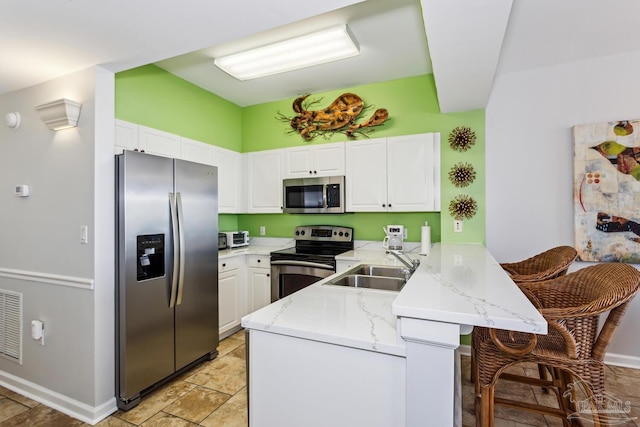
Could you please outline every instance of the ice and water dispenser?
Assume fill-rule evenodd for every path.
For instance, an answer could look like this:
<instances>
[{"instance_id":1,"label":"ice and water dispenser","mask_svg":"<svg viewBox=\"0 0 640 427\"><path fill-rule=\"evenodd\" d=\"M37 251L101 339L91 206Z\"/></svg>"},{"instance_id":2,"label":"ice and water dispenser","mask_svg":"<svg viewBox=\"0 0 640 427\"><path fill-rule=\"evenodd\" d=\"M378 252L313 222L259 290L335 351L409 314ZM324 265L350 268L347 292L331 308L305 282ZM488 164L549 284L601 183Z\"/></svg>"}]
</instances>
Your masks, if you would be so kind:
<instances>
[{"instance_id":1,"label":"ice and water dispenser","mask_svg":"<svg viewBox=\"0 0 640 427\"><path fill-rule=\"evenodd\" d=\"M141 281L164 276L165 272L165 234L153 234L151 235L141 235L137 236L137 256L138 260L137 267L137 280Z\"/></svg>"}]
</instances>

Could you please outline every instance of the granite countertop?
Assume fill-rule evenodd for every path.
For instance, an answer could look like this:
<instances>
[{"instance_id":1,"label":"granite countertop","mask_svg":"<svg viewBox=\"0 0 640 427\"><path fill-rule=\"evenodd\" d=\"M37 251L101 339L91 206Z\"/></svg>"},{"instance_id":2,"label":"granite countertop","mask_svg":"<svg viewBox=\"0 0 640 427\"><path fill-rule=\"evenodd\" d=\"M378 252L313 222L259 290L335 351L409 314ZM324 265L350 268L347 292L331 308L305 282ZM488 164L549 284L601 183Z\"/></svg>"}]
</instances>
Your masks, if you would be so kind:
<instances>
[{"instance_id":1,"label":"granite countertop","mask_svg":"<svg viewBox=\"0 0 640 427\"><path fill-rule=\"evenodd\" d=\"M420 266L400 292L322 285L331 278L322 280L272 304L242 318L242 327L401 356L405 356L405 347L397 332L397 322L399 316L466 325L488 326L527 332L546 333L547 323L483 246L478 244L435 244L427 257L409 252L409 257L421 259ZM357 261L387 265L402 264L379 247L366 245L337 256L338 260Z\"/></svg>"},{"instance_id":2,"label":"granite countertop","mask_svg":"<svg viewBox=\"0 0 640 427\"><path fill-rule=\"evenodd\" d=\"M224 259L236 256L251 255L268 255L274 251L295 246L295 242L294 239L280 238L274 238L252 237L250 240L250 245L236 248L225 249L218 252L218 259Z\"/></svg>"}]
</instances>

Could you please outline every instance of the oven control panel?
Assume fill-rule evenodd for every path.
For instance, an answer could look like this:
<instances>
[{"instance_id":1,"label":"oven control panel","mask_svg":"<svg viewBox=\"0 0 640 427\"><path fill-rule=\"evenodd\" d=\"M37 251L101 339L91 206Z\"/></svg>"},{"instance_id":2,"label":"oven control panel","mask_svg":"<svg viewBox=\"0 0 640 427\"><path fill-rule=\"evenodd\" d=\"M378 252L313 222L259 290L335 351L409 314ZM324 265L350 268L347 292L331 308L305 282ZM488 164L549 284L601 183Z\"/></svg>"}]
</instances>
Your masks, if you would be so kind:
<instances>
[{"instance_id":1,"label":"oven control panel","mask_svg":"<svg viewBox=\"0 0 640 427\"><path fill-rule=\"evenodd\" d=\"M294 237L297 240L321 241L332 242L353 242L353 229L349 227L333 226L299 226L295 228Z\"/></svg>"}]
</instances>

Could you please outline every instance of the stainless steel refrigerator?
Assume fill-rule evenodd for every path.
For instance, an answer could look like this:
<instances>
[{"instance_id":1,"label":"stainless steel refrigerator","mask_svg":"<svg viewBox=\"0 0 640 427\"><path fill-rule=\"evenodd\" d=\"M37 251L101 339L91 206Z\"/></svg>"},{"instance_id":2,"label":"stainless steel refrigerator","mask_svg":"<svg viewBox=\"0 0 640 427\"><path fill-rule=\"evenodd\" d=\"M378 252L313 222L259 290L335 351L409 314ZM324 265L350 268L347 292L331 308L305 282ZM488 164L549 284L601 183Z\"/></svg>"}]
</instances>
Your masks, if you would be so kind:
<instances>
[{"instance_id":1,"label":"stainless steel refrigerator","mask_svg":"<svg viewBox=\"0 0 640 427\"><path fill-rule=\"evenodd\" d=\"M217 167L130 151L116 156L117 221L116 230L117 255L116 260L116 396L118 408L127 410L137 405L141 397L177 374L204 360L216 358L219 341L218 326L218 239Z\"/></svg>"}]
</instances>

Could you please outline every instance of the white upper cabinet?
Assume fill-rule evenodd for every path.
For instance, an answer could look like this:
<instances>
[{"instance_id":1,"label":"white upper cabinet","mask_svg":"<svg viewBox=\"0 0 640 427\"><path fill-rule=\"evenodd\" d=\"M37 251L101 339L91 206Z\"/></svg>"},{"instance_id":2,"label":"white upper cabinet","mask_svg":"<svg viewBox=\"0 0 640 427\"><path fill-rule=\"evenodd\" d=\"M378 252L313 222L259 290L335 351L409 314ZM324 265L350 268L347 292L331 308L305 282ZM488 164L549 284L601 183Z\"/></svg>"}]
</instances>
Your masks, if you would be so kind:
<instances>
[{"instance_id":1,"label":"white upper cabinet","mask_svg":"<svg viewBox=\"0 0 640 427\"><path fill-rule=\"evenodd\" d=\"M213 147L214 159L213 164L218 167L218 204L220 213L240 213L245 211L246 199L244 188L244 168L243 155L238 152L218 147Z\"/></svg>"},{"instance_id":2,"label":"white upper cabinet","mask_svg":"<svg viewBox=\"0 0 640 427\"><path fill-rule=\"evenodd\" d=\"M117 119L115 121L115 154L121 154L125 150L133 151L138 149L138 125L136 124Z\"/></svg>"},{"instance_id":3,"label":"white upper cabinet","mask_svg":"<svg viewBox=\"0 0 640 427\"><path fill-rule=\"evenodd\" d=\"M247 153L241 153L132 123L115 119L115 152L120 154L124 150L139 150L154 154L218 166L218 196L220 213L282 213L283 194L282 183L283 178L299 178L337 176L345 176L346 212L416 212L440 210L440 133L430 133L404 136L312 145Z\"/></svg>"},{"instance_id":4,"label":"white upper cabinet","mask_svg":"<svg viewBox=\"0 0 640 427\"><path fill-rule=\"evenodd\" d=\"M248 180L247 184L248 194L248 204L247 211L250 213L282 213L283 192L282 183L284 167L284 150L278 149L276 150L271 150L247 153L247 170Z\"/></svg>"},{"instance_id":5,"label":"white upper cabinet","mask_svg":"<svg viewBox=\"0 0 640 427\"><path fill-rule=\"evenodd\" d=\"M140 151L144 151L151 154L174 158L181 158L181 138L177 135L140 125L138 126L138 144Z\"/></svg>"},{"instance_id":6,"label":"white upper cabinet","mask_svg":"<svg viewBox=\"0 0 640 427\"><path fill-rule=\"evenodd\" d=\"M214 146L198 141L182 137L181 138L181 153L180 158L184 160L210 165L214 165Z\"/></svg>"},{"instance_id":7,"label":"white upper cabinet","mask_svg":"<svg viewBox=\"0 0 640 427\"><path fill-rule=\"evenodd\" d=\"M346 190L345 194L346 202L346 210L354 212L361 211L376 212L387 211L387 174L386 139L381 138L362 141L354 141L346 143Z\"/></svg>"},{"instance_id":8,"label":"white upper cabinet","mask_svg":"<svg viewBox=\"0 0 640 427\"><path fill-rule=\"evenodd\" d=\"M301 178L345 175L345 144L342 142L307 146L294 147L285 149L285 178Z\"/></svg>"},{"instance_id":9,"label":"white upper cabinet","mask_svg":"<svg viewBox=\"0 0 640 427\"><path fill-rule=\"evenodd\" d=\"M124 150L138 150L167 157L171 157L218 167L218 197L219 213L241 213L246 211L246 195L244 183L244 157L241 153L147 127L140 125L116 119L115 124L115 151L117 155Z\"/></svg>"},{"instance_id":10,"label":"white upper cabinet","mask_svg":"<svg viewBox=\"0 0 640 427\"><path fill-rule=\"evenodd\" d=\"M422 134L378 139L366 141L355 141L347 143L346 155L347 165L346 193L347 211L363 211L374 212L378 211L403 212L440 211L440 139L437 133Z\"/></svg>"},{"instance_id":11,"label":"white upper cabinet","mask_svg":"<svg viewBox=\"0 0 640 427\"><path fill-rule=\"evenodd\" d=\"M440 209L439 204L440 195L439 188L440 161L439 150L439 134L431 133L387 138L387 179L388 207L390 211L406 212L427 211L436 211Z\"/></svg>"}]
</instances>

